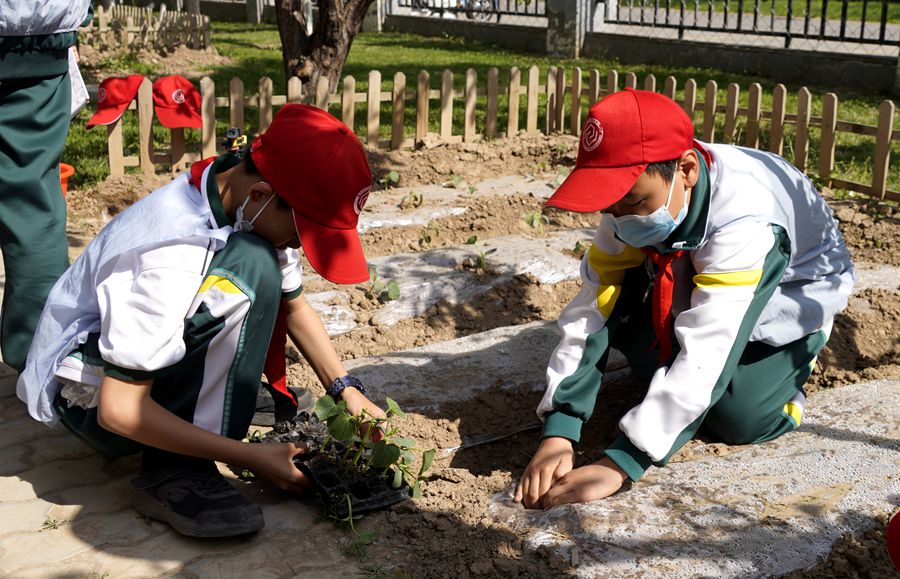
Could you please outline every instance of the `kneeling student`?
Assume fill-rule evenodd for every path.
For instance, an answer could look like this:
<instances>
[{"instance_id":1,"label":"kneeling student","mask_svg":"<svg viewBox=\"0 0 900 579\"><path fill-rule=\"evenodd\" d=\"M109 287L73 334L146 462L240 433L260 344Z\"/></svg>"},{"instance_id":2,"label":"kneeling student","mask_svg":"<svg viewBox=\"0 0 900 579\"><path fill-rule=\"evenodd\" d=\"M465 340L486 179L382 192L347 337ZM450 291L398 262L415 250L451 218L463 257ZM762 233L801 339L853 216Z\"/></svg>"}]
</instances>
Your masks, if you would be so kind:
<instances>
[{"instance_id":1,"label":"kneeling student","mask_svg":"<svg viewBox=\"0 0 900 579\"><path fill-rule=\"evenodd\" d=\"M627 90L606 97L592 108L583 130L575 169L546 205L579 212L603 211L594 239L581 264L582 290L558 317L562 336L546 370L548 387L537 411L544 423L541 444L516 488L515 499L531 509L601 499L617 491L626 480L637 481L650 465L661 466L702 427L713 437L733 445L767 441L798 428L806 401L803 387L830 332L834 316L846 306L856 275L832 212L804 174L777 155L740 147L695 142L693 123L672 99L652 92ZM573 449L602 389L601 384L610 346L626 354L632 373L650 383L646 397L620 420L620 435L607 447L600 461L573 470Z\"/></svg>"},{"instance_id":2,"label":"kneeling student","mask_svg":"<svg viewBox=\"0 0 900 579\"><path fill-rule=\"evenodd\" d=\"M217 470L214 460L249 469L286 490L301 492L311 485L291 462L303 449L295 444L242 444L253 416L263 368L284 371L284 334L289 334L330 394L346 401L351 412L383 415L365 396L361 383L345 371L319 317L302 295L298 247L322 276L335 283L360 283L369 277L356 226L372 180L364 149L351 130L324 111L306 105L288 104L279 110L268 130L241 155L230 153L194 164L191 169L113 218L52 288L16 390L33 418L48 423L60 422L97 451L115 457L143 451L135 508L144 515L167 522L181 534L202 537L224 537L254 532L264 525L262 511L232 488Z\"/></svg>"}]
</instances>

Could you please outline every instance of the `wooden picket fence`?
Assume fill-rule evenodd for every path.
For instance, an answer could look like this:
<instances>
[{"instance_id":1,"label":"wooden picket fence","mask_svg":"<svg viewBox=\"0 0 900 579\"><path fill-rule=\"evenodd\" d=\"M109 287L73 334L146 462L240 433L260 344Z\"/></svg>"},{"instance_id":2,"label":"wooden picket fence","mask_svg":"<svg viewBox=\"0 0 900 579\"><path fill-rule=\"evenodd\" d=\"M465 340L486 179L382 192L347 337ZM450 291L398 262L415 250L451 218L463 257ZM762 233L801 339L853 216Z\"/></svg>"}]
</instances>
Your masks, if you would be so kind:
<instances>
[{"instance_id":1,"label":"wooden picket fence","mask_svg":"<svg viewBox=\"0 0 900 579\"><path fill-rule=\"evenodd\" d=\"M211 32L211 24L208 16L176 11L168 11L163 3L158 13L154 14L152 8L114 5L108 12L99 4L91 24L78 29L80 42L100 48L127 48L132 49L151 48L172 52L176 46L188 46L194 49L206 48L210 46Z\"/></svg>"},{"instance_id":2,"label":"wooden picket fence","mask_svg":"<svg viewBox=\"0 0 900 579\"><path fill-rule=\"evenodd\" d=\"M356 92L356 78L345 76L340 93L330 93L324 78L312 92L304 93L299 78L291 78L287 85L287 95L274 95L271 78L260 78L256 95L247 96L241 79L231 79L227 96L217 96L214 82L208 77L201 79L202 121L199 152L186 152L183 130L172 130L168 151L161 154L154 149L151 124L153 118L150 80L146 78L132 107L138 111L139 133L138 156L124 156L120 120L108 127L110 174L121 175L128 166L140 166L145 173L154 173L157 164L169 165L175 172L194 160L217 155L216 109L228 107L231 126L244 127L245 108L258 108L257 132L263 132L272 121L274 109L288 102L307 102L332 112L351 128L355 127L357 105L366 104L365 132L360 138L371 148L394 149L418 145L429 133L429 110L435 100L440 108L438 140L447 143L506 138L525 135L564 133L579 135L586 110L583 96L589 104L620 89L620 74L612 69L602 83L600 71L589 70L586 84L581 69L575 67L568 83L565 69L550 67L541 85L540 68L532 66L523 85L522 70L511 68L508 87L499 87L497 68L489 69L484 85L479 87L476 71L468 69L463 90L455 89L451 70L443 71L439 89L432 87L428 71L419 72L415 89L408 89L405 74L396 73L390 90L384 90L380 71L369 72L367 92ZM703 114L697 138L707 142L725 142L759 149L765 120L768 124L768 150L782 155L786 143L785 128L794 125L793 164L808 174L816 173L825 186L857 191L878 199L900 200L900 192L888 190L887 183L892 141L900 141L900 131L893 129L895 106L889 99L880 104L878 126L874 126L838 120L838 97L832 93L824 94L822 116L811 116L812 95L805 86L798 91L796 112L786 111L787 91L780 83L774 88L771 111L762 110L762 88L757 82L749 87L748 106L740 107L740 87L729 83L724 104L720 104L718 84L711 80L705 85L702 101L698 100L699 87L692 78L684 84L683 97L678 102L692 119ZM871 184L848 182L833 176L838 133L850 133L875 137ZM819 128L818 168L809 167L810 128ZM390 103L391 113L390 137L381 139L381 103ZM453 127L455 99L464 101L463 127ZM675 100L677 87L674 76L663 81L662 92ZM480 96L486 108L482 130L476 128L476 104ZM506 96L506 127L498 126L501 89ZM623 86L637 88L639 79L632 73L626 73ZM407 106L415 107L415 126L405 126ZM641 88L657 91L657 79L649 74ZM524 105L524 127L520 126L520 109Z\"/></svg>"}]
</instances>

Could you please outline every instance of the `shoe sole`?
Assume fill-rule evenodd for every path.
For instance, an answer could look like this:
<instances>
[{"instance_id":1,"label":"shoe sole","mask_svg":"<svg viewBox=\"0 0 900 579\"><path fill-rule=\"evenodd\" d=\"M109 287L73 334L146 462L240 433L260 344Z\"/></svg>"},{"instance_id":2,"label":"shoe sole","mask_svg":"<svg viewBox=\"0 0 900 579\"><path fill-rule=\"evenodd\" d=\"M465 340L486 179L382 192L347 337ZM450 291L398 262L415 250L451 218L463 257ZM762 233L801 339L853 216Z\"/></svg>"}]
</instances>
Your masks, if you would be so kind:
<instances>
[{"instance_id":1,"label":"shoe sole","mask_svg":"<svg viewBox=\"0 0 900 579\"><path fill-rule=\"evenodd\" d=\"M134 501L134 507L137 512L146 517L169 524L173 529L182 535L199 538L221 538L239 536L257 532L265 526L265 521L261 514L255 516L239 527L232 525L224 525L214 529L208 524L200 524L193 520L178 514L169 509L157 500L153 499L146 491L138 491Z\"/></svg>"}]
</instances>

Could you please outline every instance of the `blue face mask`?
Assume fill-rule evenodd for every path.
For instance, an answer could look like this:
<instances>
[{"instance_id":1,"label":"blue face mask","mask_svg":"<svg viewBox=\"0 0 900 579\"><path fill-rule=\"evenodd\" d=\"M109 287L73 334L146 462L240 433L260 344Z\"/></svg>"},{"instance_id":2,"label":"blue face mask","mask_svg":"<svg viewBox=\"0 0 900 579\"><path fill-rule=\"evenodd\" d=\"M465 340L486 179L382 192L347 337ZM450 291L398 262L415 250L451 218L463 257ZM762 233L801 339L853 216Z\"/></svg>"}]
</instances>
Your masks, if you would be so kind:
<instances>
[{"instance_id":1,"label":"blue face mask","mask_svg":"<svg viewBox=\"0 0 900 579\"><path fill-rule=\"evenodd\" d=\"M664 241L678 226L685 219L687 212L687 205L686 200L676 218L672 218L668 209L674 189L675 178L673 177L665 204L649 215L627 215L613 219L613 226L617 236L630 246L639 248L658 244Z\"/></svg>"}]
</instances>

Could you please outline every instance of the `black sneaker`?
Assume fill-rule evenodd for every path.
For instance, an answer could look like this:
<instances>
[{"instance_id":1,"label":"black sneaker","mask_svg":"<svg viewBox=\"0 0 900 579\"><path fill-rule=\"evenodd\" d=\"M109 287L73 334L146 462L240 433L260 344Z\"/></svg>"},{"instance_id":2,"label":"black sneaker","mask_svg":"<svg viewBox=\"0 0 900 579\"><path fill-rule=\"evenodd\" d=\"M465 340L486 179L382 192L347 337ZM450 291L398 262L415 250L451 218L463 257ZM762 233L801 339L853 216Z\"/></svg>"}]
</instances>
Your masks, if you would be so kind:
<instances>
[{"instance_id":1,"label":"black sneaker","mask_svg":"<svg viewBox=\"0 0 900 579\"><path fill-rule=\"evenodd\" d=\"M132 481L137 489L133 507L144 516L167 523L180 534L193 537L212 538L239 536L259 531L265 524L261 508L247 499L231 486L211 463L182 469L167 469L140 476Z\"/></svg>"},{"instance_id":2,"label":"black sneaker","mask_svg":"<svg viewBox=\"0 0 900 579\"><path fill-rule=\"evenodd\" d=\"M250 424L258 426L272 426L278 422L291 420L301 412L311 413L314 408L316 399L312 392L303 388L291 387L287 388L291 394L291 399L265 382L262 382L258 393L255 412Z\"/></svg>"}]
</instances>

